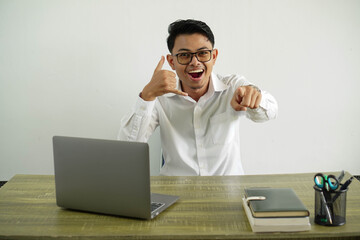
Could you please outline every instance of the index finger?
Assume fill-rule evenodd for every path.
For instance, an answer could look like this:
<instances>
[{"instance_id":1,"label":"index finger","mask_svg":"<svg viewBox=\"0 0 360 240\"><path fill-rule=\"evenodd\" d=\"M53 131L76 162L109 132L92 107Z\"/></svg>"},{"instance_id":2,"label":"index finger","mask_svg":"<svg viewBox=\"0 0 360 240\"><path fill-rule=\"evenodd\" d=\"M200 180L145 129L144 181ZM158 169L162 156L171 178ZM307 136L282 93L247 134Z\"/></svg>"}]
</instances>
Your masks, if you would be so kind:
<instances>
[{"instance_id":1,"label":"index finger","mask_svg":"<svg viewBox=\"0 0 360 240\"><path fill-rule=\"evenodd\" d=\"M173 89L169 90L169 92L179 95L186 96L188 96L188 93L180 91L181 90L176 89Z\"/></svg>"},{"instance_id":2,"label":"index finger","mask_svg":"<svg viewBox=\"0 0 360 240\"><path fill-rule=\"evenodd\" d=\"M161 56L161 58L159 62L154 71L155 72L160 71L162 68L165 61L165 60L164 56Z\"/></svg>"}]
</instances>

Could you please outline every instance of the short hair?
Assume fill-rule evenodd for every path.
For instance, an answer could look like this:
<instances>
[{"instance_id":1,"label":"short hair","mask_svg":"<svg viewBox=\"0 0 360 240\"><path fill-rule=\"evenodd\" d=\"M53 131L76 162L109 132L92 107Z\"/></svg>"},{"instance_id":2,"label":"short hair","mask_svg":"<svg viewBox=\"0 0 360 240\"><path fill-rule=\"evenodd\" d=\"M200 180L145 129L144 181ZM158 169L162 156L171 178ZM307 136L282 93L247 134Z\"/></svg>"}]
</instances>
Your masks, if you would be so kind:
<instances>
[{"instance_id":1,"label":"short hair","mask_svg":"<svg viewBox=\"0 0 360 240\"><path fill-rule=\"evenodd\" d=\"M167 45L170 52L171 53L174 47L176 37L179 35L184 34L191 34L198 33L203 35L208 38L212 45L212 47L214 47L215 41L214 36L209 26L205 23L198 20L189 19L185 20L178 20L174 22L169 25L168 30L169 35L167 39Z\"/></svg>"}]
</instances>

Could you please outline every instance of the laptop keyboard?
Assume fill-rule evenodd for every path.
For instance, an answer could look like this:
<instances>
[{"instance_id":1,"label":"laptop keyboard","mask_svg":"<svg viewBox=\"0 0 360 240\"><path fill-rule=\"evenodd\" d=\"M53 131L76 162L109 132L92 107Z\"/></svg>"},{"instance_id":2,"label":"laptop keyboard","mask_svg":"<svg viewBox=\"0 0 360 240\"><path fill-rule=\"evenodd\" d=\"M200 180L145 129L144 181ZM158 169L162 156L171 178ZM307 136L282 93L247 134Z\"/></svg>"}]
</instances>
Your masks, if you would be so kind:
<instances>
[{"instance_id":1,"label":"laptop keyboard","mask_svg":"<svg viewBox=\"0 0 360 240\"><path fill-rule=\"evenodd\" d=\"M152 202L151 205L151 212L153 212L160 208L161 207L165 205L164 203Z\"/></svg>"}]
</instances>

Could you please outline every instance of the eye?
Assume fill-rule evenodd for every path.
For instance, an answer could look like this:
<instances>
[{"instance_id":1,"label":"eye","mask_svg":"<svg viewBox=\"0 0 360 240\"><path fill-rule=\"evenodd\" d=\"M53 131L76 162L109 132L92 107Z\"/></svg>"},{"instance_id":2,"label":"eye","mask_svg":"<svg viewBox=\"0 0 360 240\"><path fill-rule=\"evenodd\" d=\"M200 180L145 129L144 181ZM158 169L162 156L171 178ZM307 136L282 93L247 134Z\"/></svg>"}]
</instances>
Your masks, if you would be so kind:
<instances>
[{"instance_id":1,"label":"eye","mask_svg":"<svg viewBox=\"0 0 360 240\"><path fill-rule=\"evenodd\" d=\"M189 58L190 56L190 54L188 53L179 53L178 56L182 58Z\"/></svg>"},{"instance_id":2,"label":"eye","mask_svg":"<svg viewBox=\"0 0 360 240\"><path fill-rule=\"evenodd\" d=\"M198 52L198 55L201 56L205 56L209 54L209 52L207 51L202 51Z\"/></svg>"}]
</instances>

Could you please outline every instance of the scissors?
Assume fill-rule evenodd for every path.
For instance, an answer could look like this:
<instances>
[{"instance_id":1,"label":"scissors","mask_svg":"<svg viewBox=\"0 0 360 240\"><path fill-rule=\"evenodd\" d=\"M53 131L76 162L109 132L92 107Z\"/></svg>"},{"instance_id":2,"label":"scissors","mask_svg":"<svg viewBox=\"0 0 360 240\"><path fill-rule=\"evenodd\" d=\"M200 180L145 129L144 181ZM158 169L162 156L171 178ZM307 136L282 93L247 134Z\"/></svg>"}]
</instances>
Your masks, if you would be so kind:
<instances>
[{"instance_id":1,"label":"scissors","mask_svg":"<svg viewBox=\"0 0 360 240\"><path fill-rule=\"evenodd\" d=\"M326 191L335 190L339 187L339 182L338 178L333 175L325 175L321 173L317 173L316 175L315 173L314 179L315 185L319 188L323 190L325 189Z\"/></svg>"}]
</instances>

